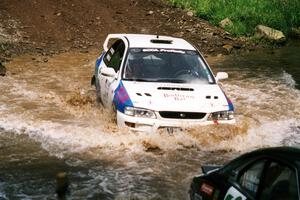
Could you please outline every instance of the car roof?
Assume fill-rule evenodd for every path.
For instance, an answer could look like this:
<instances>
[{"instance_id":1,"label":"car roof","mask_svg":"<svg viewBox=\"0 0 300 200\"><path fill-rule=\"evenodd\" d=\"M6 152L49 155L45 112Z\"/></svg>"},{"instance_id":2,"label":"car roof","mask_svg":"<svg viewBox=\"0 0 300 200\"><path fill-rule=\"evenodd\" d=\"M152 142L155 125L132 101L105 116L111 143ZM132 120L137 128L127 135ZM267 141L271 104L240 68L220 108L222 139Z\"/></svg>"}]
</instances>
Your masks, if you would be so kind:
<instances>
[{"instance_id":1,"label":"car roof","mask_svg":"<svg viewBox=\"0 0 300 200\"><path fill-rule=\"evenodd\" d=\"M270 158L278 160L284 161L293 165L300 169L300 148L298 147L273 147L271 148L265 148L256 150L242 155L231 161L224 166L225 171L227 169L234 168L242 163L244 163L250 160L254 160L257 158Z\"/></svg>"},{"instance_id":2,"label":"car roof","mask_svg":"<svg viewBox=\"0 0 300 200\"><path fill-rule=\"evenodd\" d=\"M169 36L154 35L138 34L121 34L128 40L129 44L129 48L161 48L174 49L191 50L195 50L195 49L190 43L183 39ZM162 40L163 42L158 42ZM166 42L165 43L164 41L168 41Z\"/></svg>"},{"instance_id":3,"label":"car roof","mask_svg":"<svg viewBox=\"0 0 300 200\"><path fill-rule=\"evenodd\" d=\"M282 159L293 162L294 161L299 161L300 163L300 148L298 147L273 147L271 148L266 148L257 150L249 153L250 154L254 156L257 155L262 155L279 158L280 159Z\"/></svg>"}]
</instances>

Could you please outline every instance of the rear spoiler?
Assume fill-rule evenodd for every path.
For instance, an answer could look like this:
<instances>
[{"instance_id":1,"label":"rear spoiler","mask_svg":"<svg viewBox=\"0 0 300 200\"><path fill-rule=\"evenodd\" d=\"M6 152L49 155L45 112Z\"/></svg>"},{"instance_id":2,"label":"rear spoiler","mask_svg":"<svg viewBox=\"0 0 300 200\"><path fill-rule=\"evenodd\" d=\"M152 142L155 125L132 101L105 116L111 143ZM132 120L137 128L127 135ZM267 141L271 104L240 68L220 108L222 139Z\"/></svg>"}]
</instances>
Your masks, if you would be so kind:
<instances>
[{"instance_id":1,"label":"rear spoiler","mask_svg":"<svg viewBox=\"0 0 300 200\"><path fill-rule=\"evenodd\" d=\"M221 168L223 166L219 165L202 165L201 167L202 171L204 174L208 174L217 170Z\"/></svg>"}]
</instances>

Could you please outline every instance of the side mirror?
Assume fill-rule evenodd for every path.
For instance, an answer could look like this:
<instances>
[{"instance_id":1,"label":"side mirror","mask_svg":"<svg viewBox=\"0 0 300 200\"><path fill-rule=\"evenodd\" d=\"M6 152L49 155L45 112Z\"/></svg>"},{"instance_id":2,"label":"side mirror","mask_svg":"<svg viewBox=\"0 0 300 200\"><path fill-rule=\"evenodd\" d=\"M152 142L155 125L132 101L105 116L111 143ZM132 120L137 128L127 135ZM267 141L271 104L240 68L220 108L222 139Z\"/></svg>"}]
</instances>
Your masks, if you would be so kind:
<instances>
[{"instance_id":1,"label":"side mirror","mask_svg":"<svg viewBox=\"0 0 300 200\"><path fill-rule=\"evenodd\" d=\"M228 78L228 74L225 72L218 72L216 76L216 81L218 82L220 80L227 79Z\"/></svg>"},{"instance_id":2,"label":"side mirror","mask_svg":"<svg viewBox=\"0 0 300 200\"><path fill-rule=\"evenodd\" d=\"M100 69L100 73L105 76L114 77L116 76L116 73L114 69L110 67L103 67Z\"/></svg>"}]
</instances>

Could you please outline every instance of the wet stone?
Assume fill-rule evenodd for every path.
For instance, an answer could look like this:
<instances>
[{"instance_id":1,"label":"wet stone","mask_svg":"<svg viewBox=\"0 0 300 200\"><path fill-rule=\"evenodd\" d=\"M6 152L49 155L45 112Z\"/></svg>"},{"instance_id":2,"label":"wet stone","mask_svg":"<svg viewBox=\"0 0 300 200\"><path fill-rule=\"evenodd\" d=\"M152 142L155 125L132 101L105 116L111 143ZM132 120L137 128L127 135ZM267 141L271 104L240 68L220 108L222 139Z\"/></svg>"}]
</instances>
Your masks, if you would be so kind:
<instances>
[{"instance_id":1,"label":"wet stone","mask_svg":"<svg viewBox=\"0 0 300 200\"><path fill-rule=\"evenodd\" d=\"M154 11L151 10L147 12L147 15L151 15L154 14Z\"/></svg>"}]
</instances>

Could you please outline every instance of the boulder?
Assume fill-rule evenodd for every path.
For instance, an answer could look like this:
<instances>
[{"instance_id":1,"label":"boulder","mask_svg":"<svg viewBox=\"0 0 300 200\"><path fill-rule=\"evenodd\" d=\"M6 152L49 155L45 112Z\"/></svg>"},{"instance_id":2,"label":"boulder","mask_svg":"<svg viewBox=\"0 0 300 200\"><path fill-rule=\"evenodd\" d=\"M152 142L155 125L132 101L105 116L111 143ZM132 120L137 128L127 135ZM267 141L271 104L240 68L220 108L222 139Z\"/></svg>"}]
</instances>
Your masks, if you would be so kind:
<instances>
[{"instance_id":1,"label":"boulder","mask_svg":"<svg viewBox=\"0 0 300 200\"><path fill-rule=\"evenodd\" d=\"M1 61L0 63L0 76L5 76L6 74L6 69L4 65L2 65Z\"/></svg>"},{"instance_id":2,"label":"boulder","mask_svg":"<svg viewBox=\"0 0 300 200\"><path fill-rule=\"evenodd\" d=\"M284 42L286 39L285 35L280 31L263 25L259 25L254 29L256 29L255 36L259 38L263 38L268 40L271 41L280 42Z\"/></svg>"},{"instance_id":3,"label":"boulder","mask_svg":"<svg viewBox=\"0 0 300 200\"><path fill-rule=\"evenodd\" d=\"M223 19L223 20L219 22L219 26L223 28L225 28L227 26L232 26L233 24L233 22L228 18L227 18Z\"/></svg>"}]
</instances>

